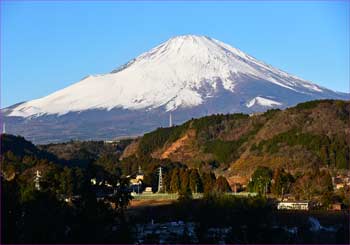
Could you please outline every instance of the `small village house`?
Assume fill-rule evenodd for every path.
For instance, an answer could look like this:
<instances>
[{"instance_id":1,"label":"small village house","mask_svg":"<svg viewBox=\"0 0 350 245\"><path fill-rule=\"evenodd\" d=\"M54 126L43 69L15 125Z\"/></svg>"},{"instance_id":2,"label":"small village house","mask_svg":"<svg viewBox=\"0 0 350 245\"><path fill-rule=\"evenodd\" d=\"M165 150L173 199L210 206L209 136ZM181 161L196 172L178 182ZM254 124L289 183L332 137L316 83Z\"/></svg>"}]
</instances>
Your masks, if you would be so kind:
<instances>
[{"instance_id":1,"label":"small village house","mask_svg":"<svg viewBox=\"0 0 350 245\"><path fill-rule=\"evenodd\" d=\"M282 201L278 203L277 208L279 210L309 210L310 206L308 201Z\"/></svg>"}]
</instances>

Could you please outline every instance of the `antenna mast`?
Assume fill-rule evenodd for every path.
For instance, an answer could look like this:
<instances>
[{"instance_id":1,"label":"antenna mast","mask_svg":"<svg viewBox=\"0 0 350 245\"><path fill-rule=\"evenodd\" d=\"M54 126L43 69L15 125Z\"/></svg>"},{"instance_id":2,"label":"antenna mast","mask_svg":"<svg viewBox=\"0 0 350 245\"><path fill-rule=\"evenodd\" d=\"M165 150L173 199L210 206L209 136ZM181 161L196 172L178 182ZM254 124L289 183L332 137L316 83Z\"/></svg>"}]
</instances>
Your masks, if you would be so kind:
<instances>
[{"instance_id":1,"label":"antenna mast","mask_svg":"<svg viewBox=\"0 0 350 245\"><path fill-rule=\"evenodd\" d=\"M173 125L172 119L172 115L170 111L169 120L169 127L172 127Z\"/></svg>"}]
</instances>

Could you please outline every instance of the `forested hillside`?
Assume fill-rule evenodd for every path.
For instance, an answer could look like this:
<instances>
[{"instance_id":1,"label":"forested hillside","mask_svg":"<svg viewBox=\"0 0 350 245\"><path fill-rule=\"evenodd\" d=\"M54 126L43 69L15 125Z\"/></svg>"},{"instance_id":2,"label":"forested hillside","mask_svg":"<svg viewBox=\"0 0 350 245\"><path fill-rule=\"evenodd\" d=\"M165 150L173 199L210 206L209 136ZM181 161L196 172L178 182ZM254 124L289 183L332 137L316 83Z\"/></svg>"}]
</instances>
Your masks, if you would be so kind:
<instances>
[{"instance_id":1,"label":"forested hillside","mask_svg":"<svg viewBox=\"0 0 350 245\"><path fill-rule=\"evenodd\" d=\"M282 167L290 171L304 170L316 167L325 167L333 169L349 169L350 122L349 118L350 102L335 100L318 100L299 104L294 107L284 110L270 110L262 114L250 115L241 114L215 115L205 117L198 119L193 119L183 124L169 128L161 128L146 134L141 138L136 140L127 148L122 157L126 158L133 155L139 158L146 156L161 159L167 159L184 163L191 167L216 169L225 172L229 175L238 174L251 174L257 166L264 165L274 168Z\"/></svg>"}]
</instances>

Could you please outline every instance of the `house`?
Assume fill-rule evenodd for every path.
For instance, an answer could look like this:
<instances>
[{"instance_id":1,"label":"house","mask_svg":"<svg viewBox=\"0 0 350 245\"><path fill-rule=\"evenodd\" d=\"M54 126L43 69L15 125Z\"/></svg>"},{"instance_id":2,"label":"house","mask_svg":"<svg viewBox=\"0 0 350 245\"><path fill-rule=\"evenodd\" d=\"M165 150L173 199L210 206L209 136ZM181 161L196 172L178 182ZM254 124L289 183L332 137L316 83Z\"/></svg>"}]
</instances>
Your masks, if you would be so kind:
<instances>
[{"instance_id":1,"label":"house","mask_svg":"<svg viewBox=\"0 0 350 245\"><path fill-rule=\"evenodd\" d=\"M132 179L130 179L130 183L131 185L135 185L142 184L143 180L144 180L144 176L143 172L141 168L141 166L139 166L138 171L136 174L136 177ZM130 177L129 175L128 177Z\"/></svg>"},{"instance_id":2,"label":"house","mask_svg":"<svg viewBox=\"0 0 350 245\"><path fill-rule=\"evenodd\" d=\"M283 201L278 203L277 208L279 210L309 210L310 206L308 201Z\"/></svg>"},{"instance_id":3,"label":"house","mask_svg":"<svg viewBox=\"0 0 350 245\"><path fill-rule=\"evenodd\" d=\"M144 175L142 174L137 174L135 179L138 181L143 181L144 179Z\"/></svg>"},{"instance_id":4,"label":"house","mask_svg":"<svg viewBox=\"0 0 350 245\"><path fill-rule=\"evenodd\" d=\"M342 204L340 203L334 203L330 205L329 209L334 211L338 211L342 210Z\"/></svg>"},{"instance_id":5,"label":"house","mask_svg":"<svg viewBox=\"0 0 350 245\"><path fill-rule=\"evenodd\" d=\"M345 188L346 186L350 186L350 177L347 175L339 175L337 176L332 178L333 185L335 189L340 190L338 189Z\"/></svg>"},{"instance_id":6,"label":"house","mask_svg":"<svg viewBox=\"0 0 350 245\"><path fill-rule=\"evenodd\" d=\"M139 166L139 170L138 173L137 173L135 178L131 179L130 180L130 185L132 192L135 192L140 193L141 190L142 192L142 185L144 178L144 174L143 174L141 169Z\"/></svg>"},{"instance_id":7,"label":"house","mask_svg":"<svg viewBox=\"0 0 350 245\"><path fill-rule=\"evenodd\" d=\"M342 188L344 188L344 183L340 183L336 184L336 189L338 189L338 190Z\"/></svg>"},{"instance_id":8,"label":"house","mask_svg":"<svg viewBox=\"0 0 350 245\"><path fill-rule=\"evenodd\" d=\"M130 185L137 185L142 184L142 180L144 179L137 178L133 178L135 179L130 179Z\"/></svg>"},{"instance_id":9,"label":"house","mask_svg":"<svg viewBox=\"0 0 350 245\"><path fill-rule=\"evenodd\" d=\"M144 192L142 193L145 194L153 194L152 189L152 187L146 187Z\"/></svg>"}]
</instances>

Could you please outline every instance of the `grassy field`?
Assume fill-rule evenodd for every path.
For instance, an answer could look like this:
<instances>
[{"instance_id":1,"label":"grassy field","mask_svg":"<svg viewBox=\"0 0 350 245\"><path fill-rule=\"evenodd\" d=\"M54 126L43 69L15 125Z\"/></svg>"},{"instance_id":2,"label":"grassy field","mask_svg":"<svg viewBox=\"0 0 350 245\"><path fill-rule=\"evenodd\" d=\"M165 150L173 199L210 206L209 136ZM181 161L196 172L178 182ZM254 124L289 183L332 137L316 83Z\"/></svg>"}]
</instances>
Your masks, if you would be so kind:
<instances>
[{"instance_id":1,"label":"grassy field","mask_svg":"<svg viewBox=\"0 0 350 245\"><path fill-rule=\"evenodd\" d=\"M177 200L179 196L178 195L177 193L154 193L150 194L139 194L133 195L133 200ZM247 192L243 192L235 193L231 192L229 193L225 193L225 195L236 196L246 197L251 196L255 196L258 194L254 193ZM192 196L193 199L198 199L203 198L203 193L193 193Z\"/></svg>"}]
</instances>

